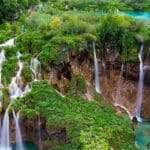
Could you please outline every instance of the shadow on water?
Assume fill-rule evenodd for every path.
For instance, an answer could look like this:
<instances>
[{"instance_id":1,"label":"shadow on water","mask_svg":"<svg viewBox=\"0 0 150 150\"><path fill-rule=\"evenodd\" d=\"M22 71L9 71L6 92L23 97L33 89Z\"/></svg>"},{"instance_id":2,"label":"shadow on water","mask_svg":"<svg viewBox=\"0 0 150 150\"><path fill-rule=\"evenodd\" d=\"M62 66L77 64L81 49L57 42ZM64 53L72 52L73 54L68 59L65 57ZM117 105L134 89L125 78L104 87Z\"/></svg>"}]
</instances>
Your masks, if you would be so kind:
<instances>
[{"instance_id":1,"label":"shadow on water","mask_svg":"<svg viewBox=\"0 0 150 150\"><path fill-rule=\"evenodd\" d=\"M38 146L33 143L34 142L25 141L23 142L24 150L39 150ZM12 150L16 150L16 144L12 144Z\"/></svg>"}]
</instances>

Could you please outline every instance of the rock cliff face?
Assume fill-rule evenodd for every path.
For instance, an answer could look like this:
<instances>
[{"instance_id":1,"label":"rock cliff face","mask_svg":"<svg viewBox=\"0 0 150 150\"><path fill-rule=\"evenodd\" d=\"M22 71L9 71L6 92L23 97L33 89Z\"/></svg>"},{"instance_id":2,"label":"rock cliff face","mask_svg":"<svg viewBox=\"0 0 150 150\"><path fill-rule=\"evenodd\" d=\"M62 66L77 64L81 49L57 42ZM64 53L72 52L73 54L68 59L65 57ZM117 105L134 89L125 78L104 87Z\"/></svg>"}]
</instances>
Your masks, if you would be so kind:
<instances>
[{"instance_id":1,"label":"rock cliff face","mask_svg":"<svg viewBox=\"0 0 150 150\"><path fill-rule=\"evenodd\" d=\"M94 94L93 95L94 89L94 67L93 60L89 57L88 53L85 53L77 57L74 55L70 56L69 60L67 63L63 63L59 65L51 65L49 71L50 72L43 71L43 73L48 75L44 77L43 78L48 80L49 84L53 85L57 89L64 94L65 94L66 91L68 87L72 74L77 73L81 73L85 78L87 87L87 91L84 97L92 101ZM118 87L118 82L120 77L121 63L116 60L118 59L112 59L119 56L117 54L114 56L106 54L105 54L105 56L109 56L105 59L100 59L99 62L99 75L102 94L107 102L114 104L116 100L117 89ZM138 61L136 62L128 62L124 64L123 74L121 83L120 92L118 103L123 106L129 111L132 116L135 116L135 111L137 95L137 91L139 75L139 63ZM142 111L141 113L142 117L146 118L150 118L150 109L147 107L150 106L150 93L149 95L150 89L150 72L149 65L150 67L149 61L145 61L144 64L145 68L145 76L143 94Z\"/></svg>"},{"instance_id":2,"label":"rock cliff face","mask_svg":"<svg viewBox=\"0 0 150 150\"><path fill-rule=\"evenodd\" d=\"M39 145L40 150L47 150L49 148L49 144L46 144L47 139L48 140L57 141L61 143L64 143L69 142L69 137L68 137L66 129L62 127L63 128L54 127L56 126L46 127L46 124L45 119L41 118L40 117L40 122L38 122L39 118L35 119L37 118L33 119L35 120L31 119L24 118L20 120L20 124L22 135L23 141L31 141L35 143L37 145ZM10 122L11 126L10 127L10 139L11 143L15 143L15 125L14 121L11 115Z\"/></svg>"}]
</instances>

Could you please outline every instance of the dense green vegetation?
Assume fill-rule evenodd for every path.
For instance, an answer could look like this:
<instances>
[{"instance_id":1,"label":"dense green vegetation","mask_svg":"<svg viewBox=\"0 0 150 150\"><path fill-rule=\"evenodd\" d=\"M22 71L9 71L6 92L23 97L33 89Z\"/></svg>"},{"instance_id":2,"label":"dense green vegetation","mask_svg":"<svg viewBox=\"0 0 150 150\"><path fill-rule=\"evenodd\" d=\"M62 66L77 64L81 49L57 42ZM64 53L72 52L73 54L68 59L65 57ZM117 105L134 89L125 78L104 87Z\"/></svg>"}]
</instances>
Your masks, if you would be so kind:
<instances>
[{"instance_id":1,"label":"dense green vegetation","mask_svg":"<svg viewBox=\"0 0 150 150\"><path fill-rule=\"evenodd\" d=\"M121 115L120 116L116 115L114 109L110 106L102 103L90 102L86 100L80 98L68 97L62 97L51 87L44 81L41 82L35 82L32 87L32 91L27 94L22 98L19 98L13 102L15 103L11 106L17 111L21 110L21 115L27 117L31 119L36 118L40 113L40 116L46 118L47 128L52 126L59 127L64 127L67 131L68 136L70 137L70 142L66 143L68 144L59 143L59 141L45 141L49 146L47 147L54 147L54 149L67 149L65 150L72 149L72 150L79 149L89 150L92 149L98 149L100 146L103 150L114 149L120 150L125 149L135 150L134 144L134 140L133 131L132 131L129 118L127 116Z\"/></svg>"},{"instance_id":2,"label":"dense green vegetation","mask_svg":"<svg viewBox=\"0 0 150 150\"><path fill-rule=\"evenodd\" d=\"M86 87L86 82L83 75L81 74L73 74L72 78L71 79L68 91L68 95L71 96L75 96L73 97L77 96L81 96L85 94L86 93L86 89L87 85Z\"/></svg>"},{"instance_id":3,"label":"dense green vegetation","mask_svg":"<svg viewBox=\"0 0 150 150\"><path fill-rule=\"evenodd\" d=\"M69 63L72 57L79 57L86 53L89 59L93 60L93 43L96 43L97 56L106 60L107 54L115 54L117 60L121 62L138 61L137 52L140 44L144 42L144 50L148 52L150 39L150 21L140 20L123 15L119 11L135 10L150 11L150 2L146 0L141 1L137 0L64 0L24 0L20 1L12 0L2 0L0 3L0 44L12 37L16 37L15 42L16 45L12 47L5 47L6 60L2 66L2 82L5 87L8 87L8 85L18 69L16 54L18 50L22 55L21 59L23 63L23 68L21 74L25 86L28 82L32 82L32 73L29 66L31 57L37 57L40 61L42 66L43 72L50 66ZM68 136L70 140L68 143L59 143L59 141L45 141L46 145L55 149L63 150L66 149L77 150L75 149L94 150L98 149L107 150L109 149L114 150L134 150L134 134L131 128L130 121L126 115L116 115L114 109L103 101L103 97L94 90L94 99L92 103L82 98L87 91L87 87L85 79L81 73L70 74L70 82L66 92L67 96L62 98L52 87L50 87L45 81L33 83L31 92L27 93L24 97L16 99L12 106L16 112L21 110L22 117L27 117L31 119L35 118L39 115L46 119L47 129L51 126L64 127L67 131ZM3 108L6 108L9 102L9 93L7 88L3 88ZM42 5L37 5L42 3Z\"/></svg>"},{"instance_id":4,"label":"dense green vegetation","mask_svg":"<svg viewBox=\"0 0 150 150\"><path fill-rule=\"evenodd\" d=\"M23 0L19 1L13 0L1 0L0 3L0 23L1 23L6 20L13 21L17 19L18 19L19 15L22 11L25 11L30 8L31 9L36 5L41 3L42 2L48 2L44 5L48 5L45 7L50 8L48 7L52 6L54 11L55 13L57 9L66 11L69 10L96 11L114 11L118 9L119 10L138 10L149 11L150 9L150 2L146 0L138 1L140 0L81 0L83 1L77 0L55 0L57 1L51 0Z\"/></svg>"},{"instance_id":5,"label":"dense green vegetation","mask_svg":"<svg viewBox=\"0 0 150 150\"><path fill-rule=\"evenodd\" d=\"M6 53L7 58L11 57L12 55L16 55L16 51L18 50L22 53L27 65L29 62L29 58L32 56L38 56L38 58L41 62L42 66L48 67L48 64L53 63L58 64L63 61L65 62L69 61L70 55L73 53L77 54L78 56L84 52L84 51L88 51L90 57L93 58L93 42L96 42L96 47L98 50L98 55L105 57L105 54L109 48L110 53L117 53L119 54L117 59L124 62L129 61L137 60L137 52L139 43L144 42L147 47L145 45L146 50L149 46L150 36L149 29L149 25L141 21L137 20L124 16L119 13L114 13L103 15L98 14L93 12L91 13L88 12L76 13L70 11L68 12L57 12L56 14L52 14L48 12L49 8L45 8L45 10L37 10L30 13L27 19L24 15L20 16L19 20L11 24L8 22L2 25L3 29L3 35L0 39L3 41L7 39L9 35L12 36L17 36L16 41L16 47L12 48L7 48ZM6 68L5 71L2 71L4 76L10 75L6 71L13 70L14 66L8 63L9 68L12 67L11 69ZM22 22L25 25L23 30L21 26Z\"/></svg>"},{"instance_id":6,"label":"dense green vegetation","mask_svg":"<svg viewBox=\"0 0 150 150\"><path fill-rule=\"evenodd\" d=\"M1 0L0 3L0 23L4 20L6 20L4 19L12 21L18 18L19 14L20 13L25 9L30 8L28 7L33 7L34 5L39 3L41 1L39 0L23 0L19 1L13 0Z\"/></svg>"},{"instance_id":7,"label":"dense green vegetation","mask_svg":"<svg viewBox=\"0 0 150 150\"><path fill-rule=\"evenodd\" d=\"M3 63L2 73L3 77L2 75L2 81L4 85L6 85L10 83L11 81L11 79L14 75L15 77L15 72L17 68L17 62L18 60L16 56L12 56L14 57L11 57L8 59Z\"/></svg>"}]
</instances>

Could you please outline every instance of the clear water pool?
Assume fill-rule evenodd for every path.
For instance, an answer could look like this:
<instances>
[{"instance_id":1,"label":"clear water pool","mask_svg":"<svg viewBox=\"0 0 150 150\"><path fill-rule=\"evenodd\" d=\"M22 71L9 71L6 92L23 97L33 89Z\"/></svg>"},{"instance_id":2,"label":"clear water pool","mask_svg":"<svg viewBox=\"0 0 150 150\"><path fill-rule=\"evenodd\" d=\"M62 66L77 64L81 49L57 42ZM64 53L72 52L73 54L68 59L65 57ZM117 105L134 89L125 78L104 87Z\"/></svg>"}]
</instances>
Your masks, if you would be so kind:
<instances>
[{"instance_id":1,"label":"clear water pool","mask_svg":"<svg viewBox=\"0 0 150 150\"><path fill-rule=\"evenodd\" d=\"M33 143L34 142L25 141L23 142L24 148L26 150L39 150L38 146ZM16 150L16 145L14 144L12 144L12 150Z\"/></svg>"},{"instance_id":2,"label":"clear water pool","mask_svg":"<svg viewBox=\"0 0 150 150\"><path fill-rule=\"evenodd\" d=\"M136 144L140 150L150 150L150 122L144 122L140 123L137 125L136 132Z\"/></svg>"}]
</instances>

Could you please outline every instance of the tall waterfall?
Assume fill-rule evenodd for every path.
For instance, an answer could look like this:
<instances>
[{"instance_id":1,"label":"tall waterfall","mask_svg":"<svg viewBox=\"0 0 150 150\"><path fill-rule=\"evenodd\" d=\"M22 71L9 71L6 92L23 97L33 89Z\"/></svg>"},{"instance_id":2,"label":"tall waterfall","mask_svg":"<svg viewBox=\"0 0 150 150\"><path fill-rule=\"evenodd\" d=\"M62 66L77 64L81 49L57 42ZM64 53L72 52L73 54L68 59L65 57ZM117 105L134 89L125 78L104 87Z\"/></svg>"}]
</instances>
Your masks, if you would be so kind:
<instances>
[{"instance_id":1,"label":"tall waterfall","mask_svg":"<svg viewBox=\"0 0 150 150\"><path fill-rule=\"evenodd\" d=\"M124 67L124 65L122 64L120 73L119 80L117 86L116 97L115 101L114 106L119 107L126 111L132 121L133 117L127 108L121 104L120 100L121 96L122 83L122 79Z\"/></svg>"},{"instance_id":2,"label":"tall waterfall","mask_svg":"<svg viewBox=\"0 0 150 150\"><path fill-rule=\"evenodd\" d=\"M15 77L13 77L11 82L9 86L10 98L13 99L17 99L15 98L19 97L23 95L23 92L21 88L22 86L21 72L23 67L23 64L20 59L21 55L20 52L17 52L18 63L19 69L17 72Z\"/></svg>"},{"instance_id":3,"label":"tall waterfall","mask_svg":"<svg viewBox=\"0 0 150 150\"><path fill-rule=\"evenodd\" d=\"M0 146L0 150L11 150L10 145L10 139L9 134L10 136L9 131L9 115L8 110L9 112L9 105L8 108L7 108L3 119L1 131L2 131L1 136Z\"/></svg>"},{"instance_id":4,"label":"tall waterfall","mask_svg":"<svg viewBox=\"0 0 150 150\"><path fill-rule=\"evenodd\" d=\"M36 58L32 58L30 64L30 68L33 73L33 79L36 80L40 77L41 65L40 61Z\"/></svg>"},{"instance_id":5,"label":"tall waterfall","mask_svg":"<svg viewBox=\"0 0 150 150\"><path fill-rule=\"evenodd\" d=\"M98 62L96 54L95 43L96 42L93 42L94 56L94 68L95 82L95 88L98 93L101 93L100 86L99 73Z\"/></svg>"},{"instance_id":6,"label":"tall waterfall","mask_svg":"<svg viewBox=\"0 0 150 150\"><path fill-rule=\"evenodd\" d=\"M1 108L2 96L2 89L3 87L1 77L2 75L2 71L1 73L2 69L2 64L5 60L5 56L4 51L3 49L0 53L0 106Z\"/></svg>"},{"instance_id":7,"label":"tall waterfall","mask_svg":"<svg viewBox=\"0 0 150 150\"><path fill-rule=\"evenodd\" d=\"M18 111L17 116L14 111L13 109L13 116L15 123L15 125L16 129L15 127L16 139L16 150L24 150L22 138L21 133L19 122L19 113Z\"/></svg>"},{"instance_id":8,"label":"tall waterfall","mask_svg":"<svg viewBox=\"0 0 150 150\"><path fill-rule=\"evenodd\" d=\"M140 48L139 54L138 55L140 63L140 71L139 75L138 90L137 94L136 109L136 116L138 121L141 122L142 121L141 116L141 109L143 94L143 88L144 76L143 63L142 56L144 45L142 44Z\"/></svg>"}]
</instances>

